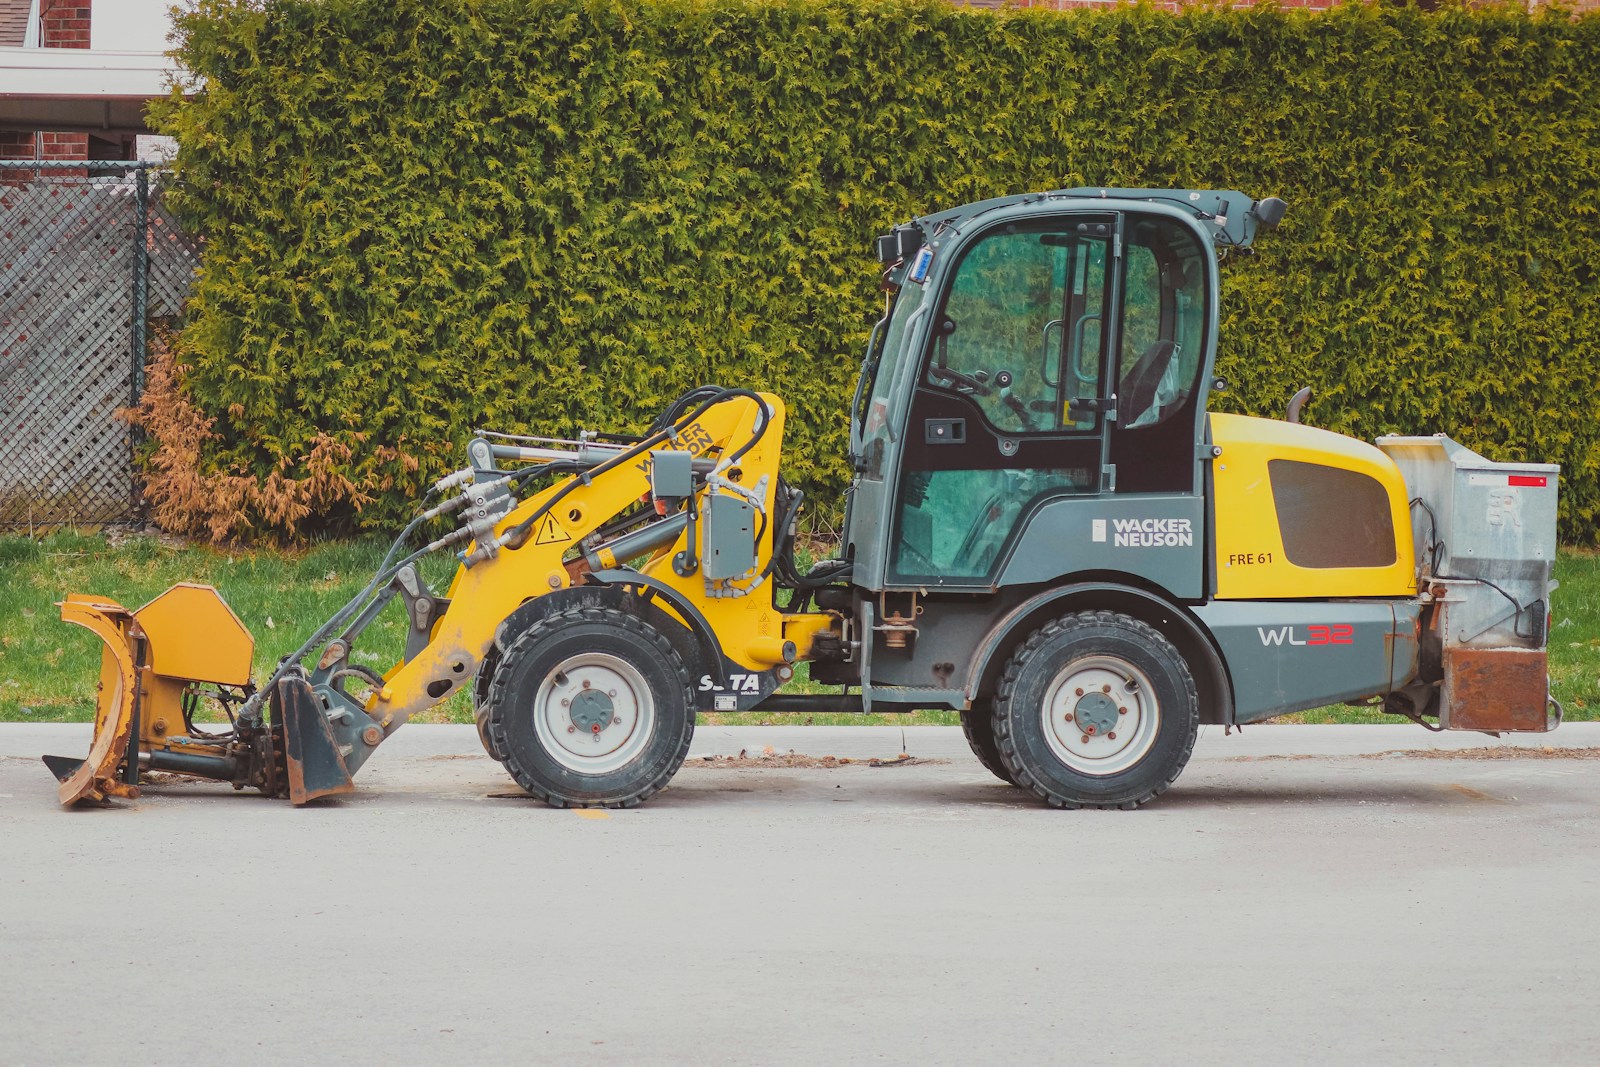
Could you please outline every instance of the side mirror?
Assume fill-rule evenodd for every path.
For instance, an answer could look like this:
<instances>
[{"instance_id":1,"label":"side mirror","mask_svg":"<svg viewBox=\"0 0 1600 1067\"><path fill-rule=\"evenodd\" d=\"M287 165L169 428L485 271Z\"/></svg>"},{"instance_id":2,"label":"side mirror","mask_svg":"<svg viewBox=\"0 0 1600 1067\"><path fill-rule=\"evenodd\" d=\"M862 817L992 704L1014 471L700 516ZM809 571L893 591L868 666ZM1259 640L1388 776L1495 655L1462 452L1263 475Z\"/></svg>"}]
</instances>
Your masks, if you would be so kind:
<instances>
[{"instance_id":1,"label":"side mirror","mask_svg":"<svg viewBox=\"0 0 1600 1067\"><path fill-rule=\"evenodd\" d=\"M1277 226L1285 215L1287 208L1286 202L1279 197L1269 197L1256 202L1250 210L1261 226L1269 229Z\"/></svg>"}]
</instances>

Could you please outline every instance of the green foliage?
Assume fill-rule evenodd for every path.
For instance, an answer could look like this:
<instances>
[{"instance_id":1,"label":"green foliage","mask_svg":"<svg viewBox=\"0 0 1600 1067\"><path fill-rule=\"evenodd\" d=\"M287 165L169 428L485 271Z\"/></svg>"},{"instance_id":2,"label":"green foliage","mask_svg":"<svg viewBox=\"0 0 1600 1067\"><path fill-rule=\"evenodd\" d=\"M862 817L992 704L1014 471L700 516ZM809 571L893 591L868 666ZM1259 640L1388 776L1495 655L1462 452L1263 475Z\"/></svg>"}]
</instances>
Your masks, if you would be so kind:
<instances>
[{"instance_id":1,"label":"green foliage","mask_svg":"<svg viewBox=\"0 0 1600 1067\"><path fill-rule=\"evenodd\" d=\"M350 477L384 493L350 522L388 524L456 457L472 426L555 434L642 426L680 390L706 380L772 389L790 403L790 478L833 501L847 482L845 410L865 337L880 308L870 238L911 215L1007 192L1084 184L1236 188L1290 200L1286 223L1226 273L1221 372L1236 385L1222 405L1274 414L1300 384L1317 391L1307 420L1353 435L1445 431L1491 456L1563 462L1565 537L1592 543L1600 504L1600 436L1593 414L1600 297L1600 16L1353 4L1320 16L1268 6L1168 14L1143 7L989 13L915 0L203 0L179 21L182 60L207 86L194 100L164 107L164 129L180 137L181 208L207 237L206 260L180 347L190 395L218 421L204 464L262 476L305 455L319 430L355 447Z\"/></svg>"}]
</instances>

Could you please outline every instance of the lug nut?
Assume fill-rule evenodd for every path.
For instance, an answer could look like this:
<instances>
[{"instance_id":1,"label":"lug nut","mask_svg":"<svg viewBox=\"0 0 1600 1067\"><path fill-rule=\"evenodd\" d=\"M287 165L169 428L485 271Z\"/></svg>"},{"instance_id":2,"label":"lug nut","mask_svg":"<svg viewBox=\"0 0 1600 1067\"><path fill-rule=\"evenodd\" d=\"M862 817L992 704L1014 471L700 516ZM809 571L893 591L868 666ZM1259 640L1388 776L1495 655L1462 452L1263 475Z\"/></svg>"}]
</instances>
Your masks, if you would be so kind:
<instances>
[{"instance_id":1,"label":"lug nut","mask_svg":"<svg viewBox=\"0 0 1600 1067\"><path fill-rule=\"evenodd\" d=\"M1090 741L1090 737L1087 733L1082 736L1082 742L1086 744Z\"/></svg>"},{"instance_id":2,"label":"lug nut","mask_svg":"<svg viewBox=\"0 0 1600 1067\"><path fill-rule=\"evenodd\" d=\"M1075 695L1080 697L1084 695L1084 689L1078 687L1075 691Z\"/></svg>"},{"instance_id":3,"label":"lug nut","mask_svg":"<svg viewBox=\"0 0 1600 1067\"><path fill-rule=\"evenodd\" d=\"M1093 735L1096 731L1096 726L1091 725L1086 728L1086 734Z\"/></svg>"},{"instance_id":4,"label":"lug nut","mask_svg":"<svg viewBox=\"0 0 1600 1067\"><path fill-rule=\"evenodd\" d=\"M591 682L586 679L582 683L582 688L586 690L591 689Z\"/></svg>"},{"instance_id":5,"label":"lug nut","mask_svg":"<svg viewBox=\"0 0 1600 1067\"><path fill-rule=\"evenodd\" d=\"M613 718L612 723L620 725L622 721L619 716Z\"/></svg>"},{"instance_id":6,"label":"lug nut","mask_svg":"<svg viewBox=\"0 0 1600 1067\"><path fill-rule=\"evenodd\" d=\"M562 706L570 706L570 698L562 698L560 702Z\"/></svg>"},{"instance_id":7,"label":"lug nut","mask_svg":"<svg viewBox=\"0 0 1600 1067\"><path fill-rule=\"evenodd\" d=\"M576 727L573 725L569 725L568 730L569 733L575 732Z\"/></svg>"},{"instance_id":8,"label":"lug nut","mask_svg":"<svg viewBox=\"0 0 1600 1067\"><path fill-rule=\"evenodd\" d=\"M1118 710L1119 715L1127 715L1127 707L1119 707Z\"/></svg>"},{"instance_id":9,"label":"lug nut","mask_svg":"<svg viewBox=\"0 0 1600 1067\"><path fill-rule=\"evenodd\" d=\"M369 746L375 747L382 741L383 737L382 729L375 725L367 726L363 731L362 736L363 741Z\"/></svg>"},{"instance_id":10,"label":"lug nut","mask_svg":"<svg viewBox=\"0 0 1600 1067\"><path fill-rule=\"evenodd\" d=\"M1116 740L1116 733L1113 731L1111 731L1106 735L1109 740Z\"/></svg>"},{"instance_id":11,"label":"lug nut","mask_svg":"<svg viewBox=\"0 0 1600 1067\"><path fill-rule=\"evenodd\" d=\"M1107 694L1111 692L1111 687L1108 683L1102 686L1102 692L1107 693Z\"/></svg>"},{"instance_id":12,"label":"lug nut","mask_svg":"<svg viewBox=\"0 0 1600 1067\"><path fill-rule=\"evenodd\" d=\"M608 695L613 698L615 698L618 696L618 692L615 688L608 691Z\"/></svg>"}]
</instances>

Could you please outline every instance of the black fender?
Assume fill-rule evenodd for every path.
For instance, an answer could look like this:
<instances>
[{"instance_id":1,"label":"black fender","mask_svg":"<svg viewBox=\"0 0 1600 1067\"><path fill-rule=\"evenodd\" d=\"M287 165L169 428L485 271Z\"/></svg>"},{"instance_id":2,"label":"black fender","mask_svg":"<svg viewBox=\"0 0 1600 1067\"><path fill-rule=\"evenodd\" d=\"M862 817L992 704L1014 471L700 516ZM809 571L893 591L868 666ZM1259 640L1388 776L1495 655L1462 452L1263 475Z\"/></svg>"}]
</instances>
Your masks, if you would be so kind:
<instances>
[{"instance_id":1,"label":"black fender","mask_svg":"<svg viewBox=\"0 0 1600 1067\"><path fill-rule=\"evenodd\" d=\"M494 643L495 654L502 653L522 632L550 614L576 607L590 606L615 608L641 617L669 639L688 667L711 674L719 685L727 685L727 670L713 631L701 613L675 590L657 580L636 572L615 569L592 574L590 583L554 591L524 602L497 627ZM681 618L675 618L648 597L634 590L646 590L666 601Z\"/></svg>"},{"instance_id":2,"label":"black fender","mask_svg":"<svg viewBox=\"0 0 1600 1067\"><path fill-rule=\"evenodd\" d=\"M1182 606L1142 588L1110 582L1082 582L1048 588L1021 602L999 619L975 649L966 672L968 701L993 693L995 681L1012 649L1038 626L1071 610L1115 610L1146 622L1171 639L1189 663L1201 695L1201 722L1226 725L1234 723L1233 687L1227 665L1209 629Z\"/></svg>"}]
</instances>

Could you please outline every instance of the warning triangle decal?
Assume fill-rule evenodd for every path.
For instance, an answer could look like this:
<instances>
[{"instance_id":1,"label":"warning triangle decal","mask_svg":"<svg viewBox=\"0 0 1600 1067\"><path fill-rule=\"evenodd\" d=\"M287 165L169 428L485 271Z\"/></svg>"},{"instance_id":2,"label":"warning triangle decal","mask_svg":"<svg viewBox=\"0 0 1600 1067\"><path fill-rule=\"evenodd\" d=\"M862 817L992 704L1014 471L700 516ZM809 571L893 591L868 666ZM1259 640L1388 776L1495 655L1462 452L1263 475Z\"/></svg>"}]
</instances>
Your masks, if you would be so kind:
<instances>
[{"instance_id":1,"label":"warning triangle decal","mask_svg":"<svg viewBox=\"0 0 1600 1067\"><path fill-rule=\"evenodd\" d=\"M571 537L560 524L558 524L552 515L546 515L540 525L534 544L543 545L570 541Z\"/></svg>"}]
</instances>

